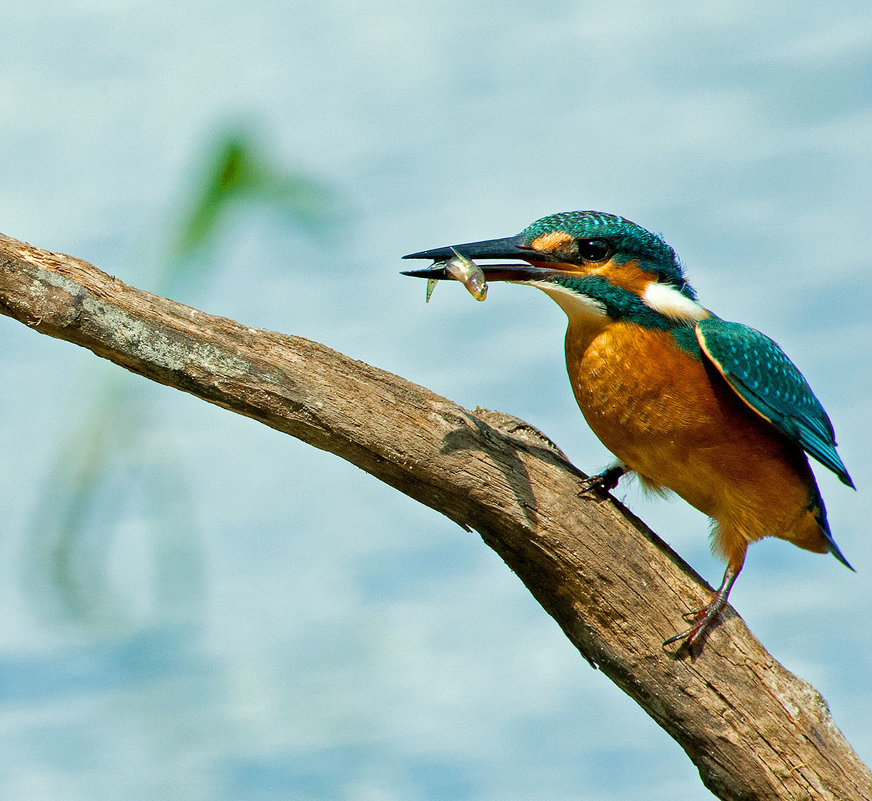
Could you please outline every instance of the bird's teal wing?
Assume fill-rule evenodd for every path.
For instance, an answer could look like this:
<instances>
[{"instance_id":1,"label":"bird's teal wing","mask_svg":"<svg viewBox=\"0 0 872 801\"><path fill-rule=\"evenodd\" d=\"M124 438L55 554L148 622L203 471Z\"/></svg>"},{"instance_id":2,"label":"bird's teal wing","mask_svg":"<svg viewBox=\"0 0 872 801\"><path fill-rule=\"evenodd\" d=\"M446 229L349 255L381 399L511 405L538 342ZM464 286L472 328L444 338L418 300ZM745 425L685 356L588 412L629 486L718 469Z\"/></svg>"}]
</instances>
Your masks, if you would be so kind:
<instances>
[{"instance_id":1,"label":"bird's teal wing","mask_svg":"<svg viewBox=\"0 0 872 801\"><path fill-rule=\"evenodd\" d=\"M834 430L828 416L803 376L777 343L758 331L747 326L713 317L700 320L696 327L696 335L703 352L745 403L782 433L798 444L810 455L834 472L844 484L853 487L853 483L835 448Z\"/></svg>"}]
</instances>

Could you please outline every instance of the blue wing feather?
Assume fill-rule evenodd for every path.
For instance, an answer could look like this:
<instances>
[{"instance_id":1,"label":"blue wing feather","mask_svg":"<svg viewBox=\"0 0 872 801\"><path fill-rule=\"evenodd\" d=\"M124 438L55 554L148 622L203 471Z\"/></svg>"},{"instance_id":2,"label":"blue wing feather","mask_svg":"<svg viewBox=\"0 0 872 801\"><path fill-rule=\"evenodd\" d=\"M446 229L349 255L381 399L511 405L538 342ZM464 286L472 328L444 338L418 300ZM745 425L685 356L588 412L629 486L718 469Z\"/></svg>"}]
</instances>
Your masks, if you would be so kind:
<instances>
[{"instance_id":1,"label":"blue wing feather","mask_svg":"<svg viewBox=\"0 0 872 801\"><path fill-rule=\"evenodd\" d=\"M698 321L696 334L702 350L736 393L756 412L786 436L798 444L810 455L835 473L843 483L853 487L853 483L836 449L833 427L826 413L802 374L775 342L760 332L747 326L713 317Z\"/></svg>"}]
</instances>

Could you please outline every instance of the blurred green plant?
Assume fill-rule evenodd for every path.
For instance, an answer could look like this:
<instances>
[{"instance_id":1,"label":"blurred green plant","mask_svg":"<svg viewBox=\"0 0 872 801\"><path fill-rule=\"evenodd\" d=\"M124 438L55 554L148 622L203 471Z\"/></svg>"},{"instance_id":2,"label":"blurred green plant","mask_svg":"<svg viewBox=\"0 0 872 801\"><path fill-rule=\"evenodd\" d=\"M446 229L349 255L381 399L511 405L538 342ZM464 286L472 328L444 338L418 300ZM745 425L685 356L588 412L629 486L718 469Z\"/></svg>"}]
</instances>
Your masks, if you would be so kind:
<instances>
[{"instance_id":1,"label":"blurred green plant","mask_svg":"<svg viewBox=\"0 0 872 801\"><path fill-rule=\"evenodd\" d=\"M141 446L151 425L149 397L153 387L108 364L104 386L89 392L90 402L59 448L32 521L33 566L28 589L38 591L54 614L91 627L125 627L170 608L176 616L194 612L201 596L201 566L198 525L189 500L189 485L171 454L164 447L157 456ZM290 226L312 232L333 216L334 198L321 184L275 162L251 133L233 130L218 138L197 170L202 178L167 239L152 290L169 296L180 283L196 274L200 288L222 268L213 248L233 219L233 207L255 205L279 214ZM149 586L132 586L113 577L113 555L121 550L124 558L150 562L142 572Z\"/></svg>"},{"instance_id":2,"label":"blurred green plant","mask_svg":"<svg viewBox=\"0 0 872 801\"><path fill-rule=\"evenodd\" d=\"M191 256L198 250L203 249L220 229L232 204L242 202L263 204L281 212L294 224L311 229L320 226L330 214L333 205L332 197L321 184L294 172L285 171L272 162L248 134L235 133L225 137L219 142L211 159L204 183L181 228L175 249L176 260L182 266L191 262Z\"/></svg>"}]
</instances>

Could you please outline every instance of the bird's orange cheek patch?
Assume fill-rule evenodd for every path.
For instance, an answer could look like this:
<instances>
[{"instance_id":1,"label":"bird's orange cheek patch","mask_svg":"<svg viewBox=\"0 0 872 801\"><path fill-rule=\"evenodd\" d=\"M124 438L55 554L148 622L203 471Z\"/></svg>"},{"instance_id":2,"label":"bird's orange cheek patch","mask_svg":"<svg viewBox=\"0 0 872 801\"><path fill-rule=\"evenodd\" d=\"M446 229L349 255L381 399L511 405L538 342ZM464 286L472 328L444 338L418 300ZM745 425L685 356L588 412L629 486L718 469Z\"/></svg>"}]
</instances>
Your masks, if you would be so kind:
<instances>
[{"instance_id":1,"label":"bird's orange cheek patch","mask_svg":"<svg viewBox=\"0 0 872 801\"><path fill-rule=\"evenodd\" d=\"M537 237L531 244L531 247L543 253L553 253L557 251L564 250L573 244L573 238L567 233L563 231L553 231Z\"/></svg>"},{"instance_id":2,"label":"bird's orange cheek patch","mask_svg":"<svg viewBox=\"0 0 872 801\"><path fill-rule=\"evenodd\" d=\"M652 274L642 270L637 260L618 263L610 260L604 264L597 266L590 270L590 274L603 276L614 286L627 290L641 296L648 284L652 282Z\"/></svg>"}]
</instances>

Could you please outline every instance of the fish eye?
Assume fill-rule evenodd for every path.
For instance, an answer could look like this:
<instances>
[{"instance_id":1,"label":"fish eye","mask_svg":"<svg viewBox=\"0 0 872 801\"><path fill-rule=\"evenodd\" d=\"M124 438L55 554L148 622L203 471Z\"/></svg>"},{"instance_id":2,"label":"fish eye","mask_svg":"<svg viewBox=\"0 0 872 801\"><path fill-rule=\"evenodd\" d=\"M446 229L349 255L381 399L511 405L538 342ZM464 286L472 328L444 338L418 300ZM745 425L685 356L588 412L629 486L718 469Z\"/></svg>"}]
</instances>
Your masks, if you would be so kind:
<instances>
[{"instance_id":1,"label":"fish eye","mask_svg":"<svg viewBox=\"0 0 872 801\"><path fill-rule=\"evenodd\" d=\"M606 260L611 255L612 251L610 243L602 239L577 239L578 255L582 260L590 262L597 262Z\"/></svg>"}]
</instances>

